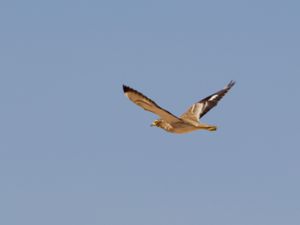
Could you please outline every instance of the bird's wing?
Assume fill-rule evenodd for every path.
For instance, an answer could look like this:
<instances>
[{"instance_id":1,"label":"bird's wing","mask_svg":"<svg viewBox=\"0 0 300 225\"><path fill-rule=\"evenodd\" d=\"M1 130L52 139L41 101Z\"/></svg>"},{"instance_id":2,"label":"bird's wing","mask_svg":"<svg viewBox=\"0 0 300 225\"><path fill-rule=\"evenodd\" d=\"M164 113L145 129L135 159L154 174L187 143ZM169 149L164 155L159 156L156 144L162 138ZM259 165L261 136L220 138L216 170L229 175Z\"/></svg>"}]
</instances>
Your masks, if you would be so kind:
<instances>
[{"instance_id":1,"label":"bird's wing","mask_svg":"<svg viewBox=\"0 0 300 225\"><path fill-rule=\"evenodd\" d=\"M144 109L145 110L149 111L157 115L162 119L169 123L181 121L182 120L166 110L162 108L158 105L152 100L147 97L141 93L127 86L123 85L123 90L126 96L133 102Z\"/></svg>"},{"instance_id":2,"label":"bird's wing","mask_svg":"<svg viewBox=\"0 0 300 225\"><path fill-rule=\"evenodd\" d=\"M189 108L187 112L180 116L180 118L185 119L196 121L199 121L200 117L201 118L209 111L218 104L218 103L225 95L234 85L235 83L234 81L230 81L230 82L226 87L219 91L205 98L194 104Z\"/></svg>"}]
</instances>

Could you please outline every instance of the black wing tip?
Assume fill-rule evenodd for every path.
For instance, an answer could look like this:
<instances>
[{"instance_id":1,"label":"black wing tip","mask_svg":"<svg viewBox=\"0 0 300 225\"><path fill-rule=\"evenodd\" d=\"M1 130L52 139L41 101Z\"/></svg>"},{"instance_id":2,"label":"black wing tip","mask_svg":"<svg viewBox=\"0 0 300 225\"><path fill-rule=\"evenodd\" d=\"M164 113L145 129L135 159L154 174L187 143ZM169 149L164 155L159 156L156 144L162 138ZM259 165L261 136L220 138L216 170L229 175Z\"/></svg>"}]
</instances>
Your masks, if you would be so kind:
<instances>
[{"instance_id":1,"label":"black wing tip","mask_svg":"<svg viewBox=\"0 0 300 225\"><path fill-rule=\"evenodd\" d=\"M124 93L126 93L130 91L131 90L132 90L130 87L123 84L123 89Z\"/></svg>"},{"instance_id":2,"label":"black wing tip","mask_svg":"<svg viewBox=\"0 0 300 225\"><path fill-rule=\"evenodd\" d=\"M148 98L138 91L130 87L123 84L123 90L126 95L129 91L130 92L135 93L144 97L148 99Z\"/></svg>"},{"instance_id":3,"label":"black wing tip","mask_svg":"<svg viewBox=\"0 0 300 225\"><path fill-rule=\"evenodd\" d=\"M236 82L233 80L231 80L227 86L228 89L232 88L235 84Z\"/></svg>"}]
</instances>

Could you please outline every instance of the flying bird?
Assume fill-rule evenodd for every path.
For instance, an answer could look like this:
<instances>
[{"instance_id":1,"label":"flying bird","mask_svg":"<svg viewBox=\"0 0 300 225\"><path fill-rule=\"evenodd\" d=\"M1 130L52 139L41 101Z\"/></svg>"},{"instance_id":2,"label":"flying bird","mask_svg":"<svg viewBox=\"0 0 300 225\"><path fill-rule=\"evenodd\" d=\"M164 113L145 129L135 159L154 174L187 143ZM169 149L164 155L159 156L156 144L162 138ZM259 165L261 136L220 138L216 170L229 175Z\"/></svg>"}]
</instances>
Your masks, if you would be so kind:
<instances>
[{"instance_id":1,"label":"flying bird","mask_svg":"<svg viewBox=\"0 0 300 225\"><path fill-rule=\"evenodd\" d=\"M185 113L178 117L166 110L161 107L152 100L141 93L123 84L123 90L125 95L133 102L144 109L153 113L160 117L152 122L151 126L155 126L163 129L168 132L180 134L191 132L196 130L200 130L217 131L217 126L205 124L200 122L201 118L214 107L218 104L218 103L225 95L234 85L236 81L231 81L228 85L221 90L197 102L190 107Z\"/></svg>"}]
</instances>

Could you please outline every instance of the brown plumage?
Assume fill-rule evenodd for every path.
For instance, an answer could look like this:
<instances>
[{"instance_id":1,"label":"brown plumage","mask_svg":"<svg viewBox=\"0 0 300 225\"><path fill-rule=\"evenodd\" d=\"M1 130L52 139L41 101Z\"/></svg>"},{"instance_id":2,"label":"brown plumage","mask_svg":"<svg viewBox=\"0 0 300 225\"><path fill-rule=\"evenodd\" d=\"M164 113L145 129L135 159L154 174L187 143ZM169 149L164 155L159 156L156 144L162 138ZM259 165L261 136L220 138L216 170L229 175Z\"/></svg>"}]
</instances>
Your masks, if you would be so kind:
<instances>
[{"instance_id":1,"label":"brown plumage","mask_svg":"<svg viewBox=\"0 0 300 225\"><path fill-rule=\"evenodd\" d=\"M218 128L215 126L204 124L199 121L202 117L214 107L218 104L218 103L234 85L236 83L232 80L226 87L219 91L199 101L194 104L183 114L179 118L161 107L156 103L152 100L141 93L127 86L123 85L123 90L126 96L133 102L144 109L153 113L159 116L160 118L152 123L152 126L156 126L161 128L169 132L176 133L185 133L193 131L202 129L212 131L214 131Z\"/></svg>"}]
</instances>

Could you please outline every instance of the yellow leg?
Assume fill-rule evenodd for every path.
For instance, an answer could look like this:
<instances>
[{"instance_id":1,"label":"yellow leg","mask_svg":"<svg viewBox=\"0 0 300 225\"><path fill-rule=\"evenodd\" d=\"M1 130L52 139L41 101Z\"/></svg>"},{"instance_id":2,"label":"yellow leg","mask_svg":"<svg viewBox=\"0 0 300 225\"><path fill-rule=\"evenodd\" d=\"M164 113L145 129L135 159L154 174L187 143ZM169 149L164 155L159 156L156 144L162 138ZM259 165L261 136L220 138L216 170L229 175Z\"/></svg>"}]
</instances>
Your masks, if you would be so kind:
<instances>
[{"instance_id":1,"label":"yellow leg","mask_svg":"<svg viewBox=\"0 0 300 225\"><path fill-rule=\"evenodd\" d=\"M207 130L210 131L216 131L217 129L217 127L215 126L211 126L207 127Z\"/></svg>"}]
</instances>

